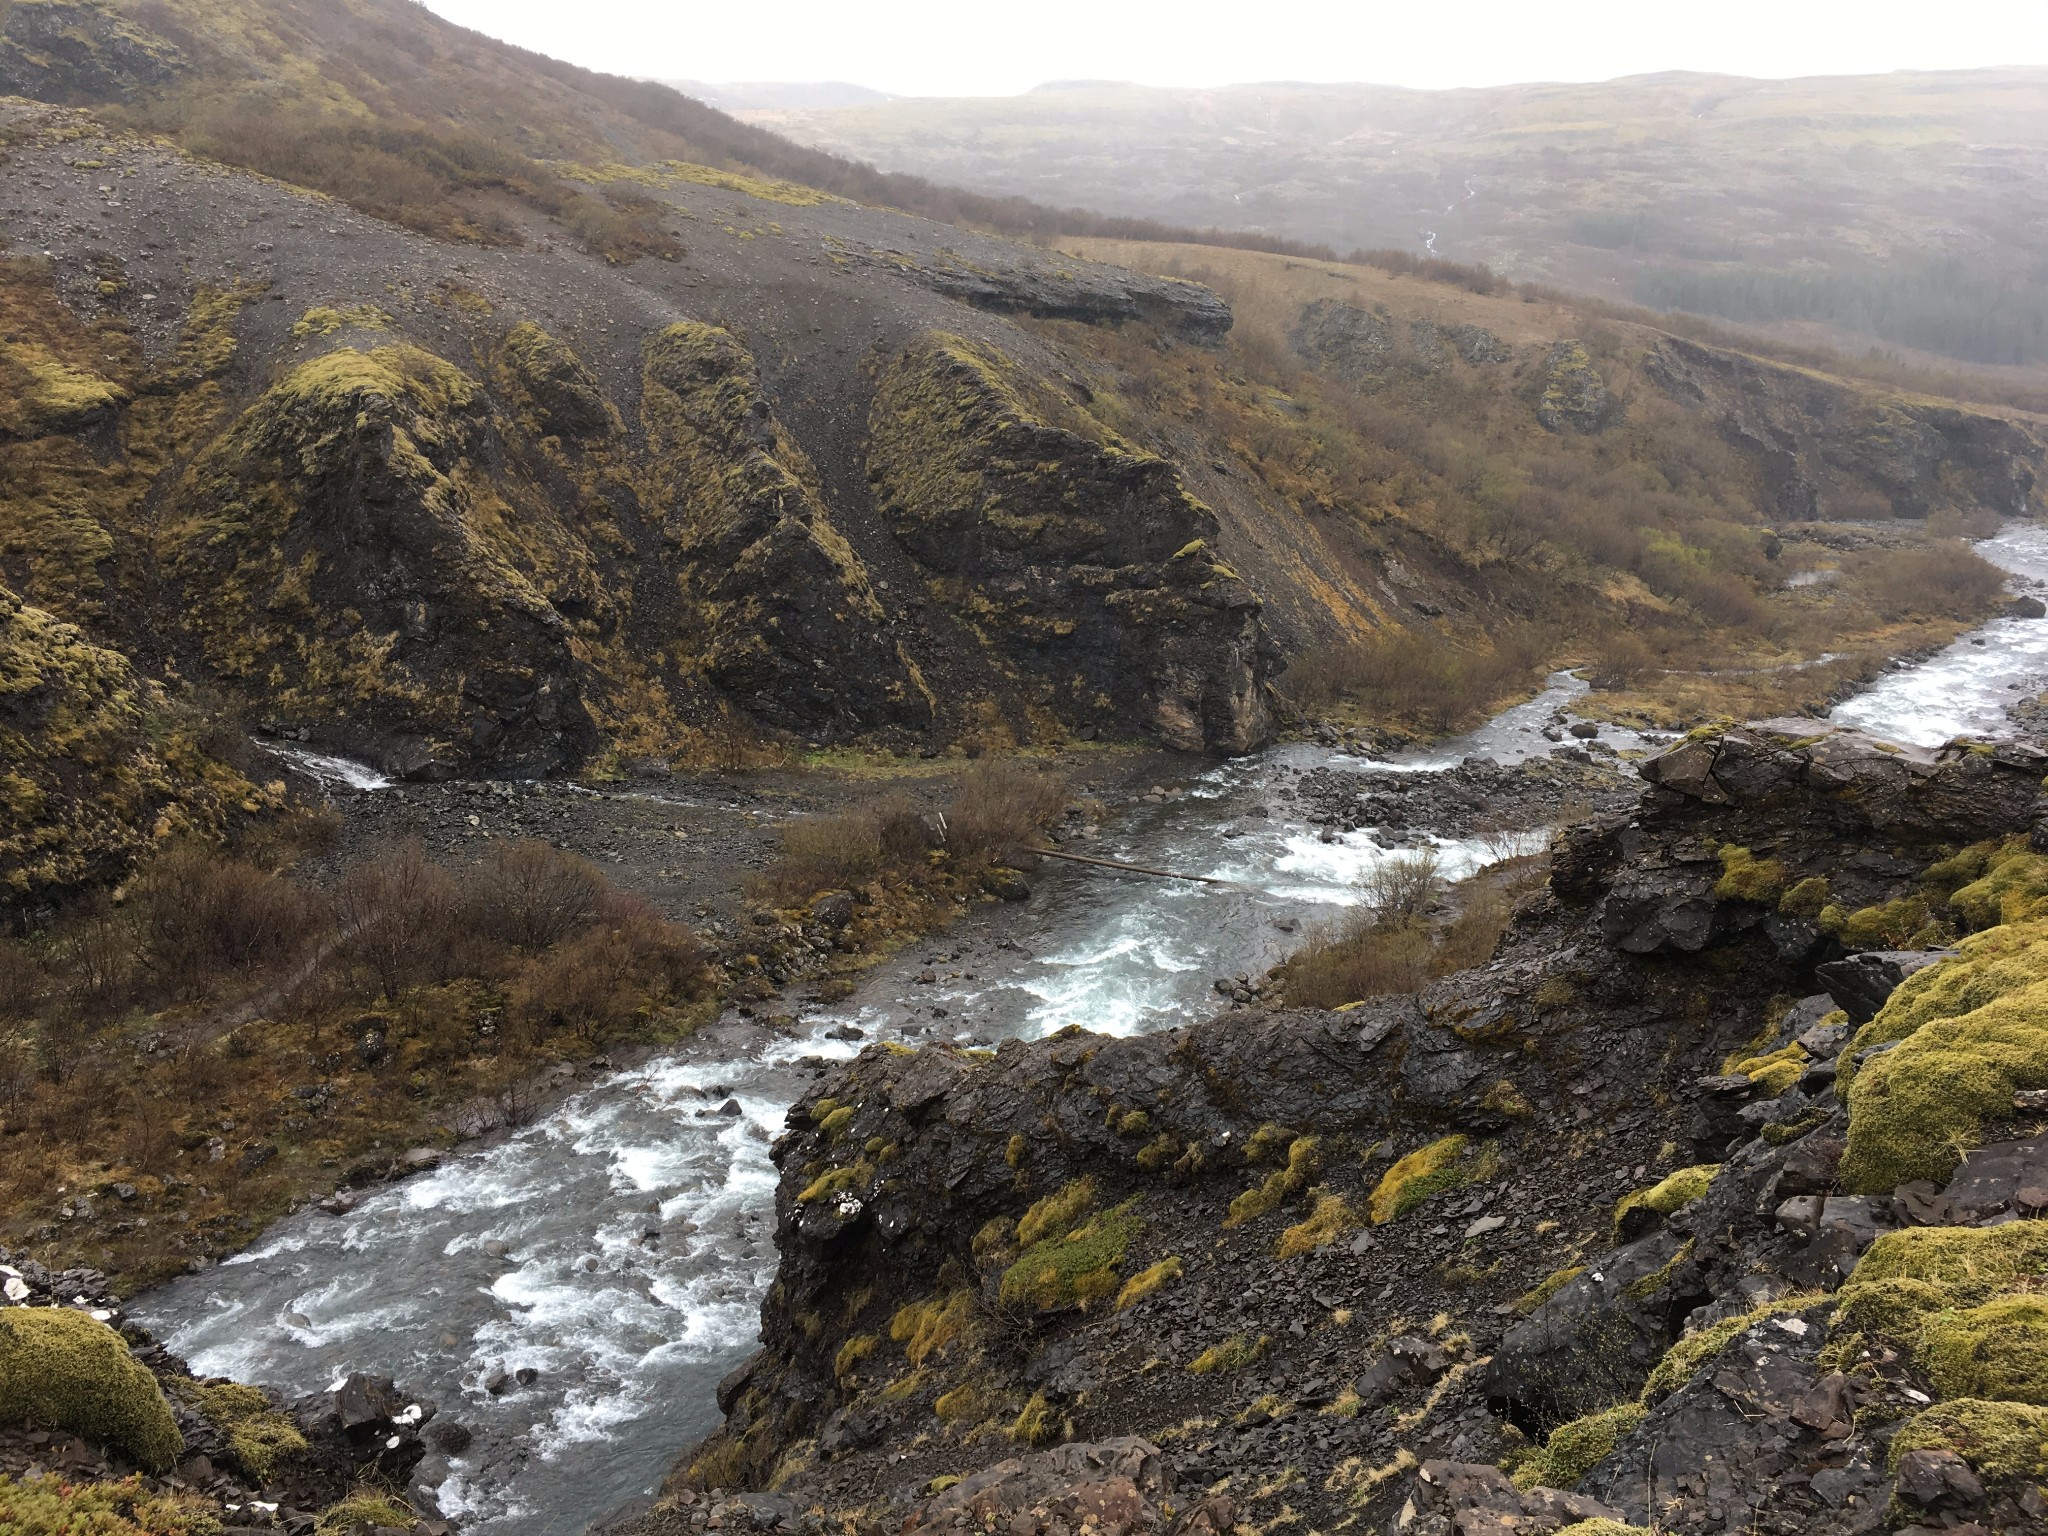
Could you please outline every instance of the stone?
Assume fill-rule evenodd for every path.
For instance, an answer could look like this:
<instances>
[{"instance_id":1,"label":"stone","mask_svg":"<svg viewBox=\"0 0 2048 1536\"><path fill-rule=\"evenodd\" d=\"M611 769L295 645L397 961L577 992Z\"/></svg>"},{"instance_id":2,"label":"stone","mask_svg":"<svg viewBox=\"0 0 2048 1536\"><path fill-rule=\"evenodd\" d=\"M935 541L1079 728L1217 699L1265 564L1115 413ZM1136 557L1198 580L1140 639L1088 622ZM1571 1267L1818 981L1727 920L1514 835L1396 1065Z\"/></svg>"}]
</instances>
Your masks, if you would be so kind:
<instances>
[{"instance_id":1,"label":"stone","mask_svg":"<svg viewBox=\"0 0 2048 1536\"><path fill-rule=\"evenodd\" d=\"M1953 950L1926 951L1869 951L1816 967L1816 977L1856 1025L1872 1020L1899 985L1916 972L1953 956Z\"/></svg>"}]
</instances>

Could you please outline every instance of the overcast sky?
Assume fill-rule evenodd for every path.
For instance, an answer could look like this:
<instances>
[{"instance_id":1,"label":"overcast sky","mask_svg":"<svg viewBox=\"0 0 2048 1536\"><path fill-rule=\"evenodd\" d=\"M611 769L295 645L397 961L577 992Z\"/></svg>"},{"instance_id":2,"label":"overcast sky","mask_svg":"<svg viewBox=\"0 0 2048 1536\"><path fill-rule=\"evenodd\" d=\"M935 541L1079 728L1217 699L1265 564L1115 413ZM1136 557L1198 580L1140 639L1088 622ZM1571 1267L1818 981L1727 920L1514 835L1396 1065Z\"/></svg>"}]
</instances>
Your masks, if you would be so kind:
<instances>
[{"instance_id":1,"label":"overcast sky","mask_svg":"<svg viewBox=\"0 0 2048 1536\"><path fill-rule=\"evenodd\" d=\"M1001 95L1054 79L1122 79L1157 85L1207 85L1264 80L1358 81L1427 87L1596 79L1677 68L1771 76L2048 63L2048 0L1558 0L1320 0L1150 1L1104 0L772 0L772 4L676 3L665 0L425 0L431 9L466 26L590 67L637 76L715 81L849 81L904 95Z\"/></svg>"}]
</instances>

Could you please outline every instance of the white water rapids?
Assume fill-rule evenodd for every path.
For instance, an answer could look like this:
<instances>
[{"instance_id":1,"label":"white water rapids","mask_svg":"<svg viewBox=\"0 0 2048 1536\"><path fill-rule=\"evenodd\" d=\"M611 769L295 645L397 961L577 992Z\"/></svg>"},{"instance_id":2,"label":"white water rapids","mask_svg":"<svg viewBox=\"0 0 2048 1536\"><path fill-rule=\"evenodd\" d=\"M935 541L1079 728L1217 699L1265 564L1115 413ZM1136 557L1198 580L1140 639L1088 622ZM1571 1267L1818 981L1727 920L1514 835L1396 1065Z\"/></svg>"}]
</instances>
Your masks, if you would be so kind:
<instances>
[{"instance_id":1,"label":"white water rapids","mask_svg":"<svg viewBox=\"0 0 2048 1536\"><path fill-rule=\"evenodd\" d=\"M1585 686L1561 673L1544 694L1466 737L1377 764L1298 744L1231 762L1200 776L1181 797L1131 813L1091 853L1227 878L1235 887L1118 879L1050 866L987 959L951 967L944 935L881 968L848 1006L810 1010L788 1037L731 1021L674 1056L607 1077L535 1123L370 1196L344 1218L308 1210L281 1222L245 1254L139 1298L130 1311L203 1372L317 1391L354 1369L391 1375L477 1435L437 1490L444 1512L501 1536L566 1536L654 1486L679 1448L715 1425L714 1383L754 1347L760 1300L773 1275L773 1170L766 1154L789 1106L814 1080L801 1058L846 1059L874 1040L1042 1036L1073 1022L1116 1035L1167 1027L1210 1011L1212 978L1263 971L1298 941L1302 927L1357 901L1363 876L1389 854L1365 831L1324 842L1314 828L1267 814L1277 782L1327 762L1391 773L1439 772L1472 755L1510 762L1557 748L1542 732ZM2048 622L2001 619L1927 662L1889 675L1835 712L1836 720L1916 743L2001 730L2003 705L2048 686ZM2025 582L2048 579L2048 530L2024 526L1979 546ZM1488 857L1476 843L1439 842L1446 875L1467 874ZM340 783L377 775L337 759L316 768ZM537 1373L493 1396L484 1380L498 1369ZM911 984L932 963L937 985ZM850 1024L862 1039L830 1038Z\"/></svg>"}]
</instances>

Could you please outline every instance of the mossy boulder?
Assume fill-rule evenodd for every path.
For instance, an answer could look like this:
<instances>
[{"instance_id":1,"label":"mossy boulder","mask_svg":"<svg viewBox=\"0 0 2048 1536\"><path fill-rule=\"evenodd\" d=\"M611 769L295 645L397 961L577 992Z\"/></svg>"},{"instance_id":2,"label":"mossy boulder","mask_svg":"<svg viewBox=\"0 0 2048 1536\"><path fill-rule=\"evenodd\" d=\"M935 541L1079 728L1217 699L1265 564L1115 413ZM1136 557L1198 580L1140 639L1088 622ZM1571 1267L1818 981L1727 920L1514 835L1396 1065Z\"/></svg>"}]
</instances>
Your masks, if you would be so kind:
<instances>
[{"instance_id":1,"label":"mossy boulder","mask_svg":"<svg viewBox=\"0 0 2048 1536\"><path fill-rule=\"evenodd\" d=\"M133 1357L119 1333L82 1312L58 1308L8 1308L0 1311L0 1425L65 1431L112 1450L155 1472L167 1471L182 1451L183 1440L169 1405L150 1372Z\"/></svg>"},{"instance_id":2,"label":"mossy boulder","mask_svg":"<svg viewBox=\"0 0 2048 1536\"><path fill-rule=\"evenodd\" d=\"M1611 1453L1619 1439L1641 1422L1648 1412L1639 1402L1625 1402L1554 1428L1541 1448L1532 1452L1515 1467L1512 1479L1519 1488L1546 1487L1569 1491L1591 1468Z\"/></svg>"},{"instance_id":3,"label":"mossy boulder","mask_svg":"<svg viewBox=\"0 0 2048 1536\"><path fill-rule=\"evenodd\" d=\"M1903 1425L1892 1439L1888 1458L1895 1469L1901 1457L1914 1450L1944 1450L1956 1453L1985 1475L2018 1479L2040 1479L2048 1475L2048 1408L2008 1402L1960 1399L1931 1406Z\"/></svg>"},{"instance_id":4,"label":"mossy boulder","mask_svg":"<svg viewBox=\"0 0 2048 1536\"><path fill-rule=\"evenodd\" d=\"M1884 1193L1911 1179L1946 1180L1968 1150L1980 1142L1983 1123L2010 1115L2015 1090L2048 1086L2048 924L2005 926L1964 941L1960 956L1909 977L1845 1052L1853 1074L1845 1089L1850 1112L1849 1142L1841 1167L1842 1185L1850 1192ZM1860 1053L1895 1040L1891 1049L1866 1058Z\"/></svg>"},{"instance_id":5,"label":"mossy boulder","mask_svg":"<svg viewBox=\"0 0 2048 1536\"><path fill-rule=\"evenodd\" d=\"M1603 376L1582 341L1573 339L1557 342L1548 353L1536 415L1540 423L1551 432L1595 434L1612 425L1620 412Z\"/></svg>"},{"instance_id":6,"label":"mossy boulder","mask_svg":"<svg viewBox=\"0 0 2048 1536\"><path fill-rule=\"evenodd\" d=\"M1631 1242L1658 1226L1667 1217L1705 1195L1720 1167L1719 1163L1680 1168L1657 1183L1624 1196L1614 1207L1613 1228L1616 1242Z\"/></svg>"},{"instance_id":7,"label":"mossy boulder","mask_svg":"<svg viewBox=\"0 0 2048 1536\"><path fill-rule=\"evenodd\" d=\"M125 99L169 82L183 70L186 61L177 47L134 23L100 0L17 0L0 12L0 93L65 104L86 104Z\"/></svg>"}]
</instances>

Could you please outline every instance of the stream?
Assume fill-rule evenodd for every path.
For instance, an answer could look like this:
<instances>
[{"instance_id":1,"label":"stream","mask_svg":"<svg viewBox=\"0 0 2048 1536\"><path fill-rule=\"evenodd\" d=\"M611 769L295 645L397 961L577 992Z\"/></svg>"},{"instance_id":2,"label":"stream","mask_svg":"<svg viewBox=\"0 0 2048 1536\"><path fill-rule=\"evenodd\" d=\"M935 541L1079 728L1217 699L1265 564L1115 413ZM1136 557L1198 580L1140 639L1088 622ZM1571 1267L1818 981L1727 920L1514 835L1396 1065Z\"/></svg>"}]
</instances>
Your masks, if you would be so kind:
<instances>
[{"instance_id":1,"label":"stream","mask_svg":"<svg viewBox=\"0 0 2048 1536\"><path fill-rule=\"evenodd\" d=\"M788 1034L728 1017L673 1054L608 1076L522 1129L452 1155L431 1171L371 1193L345 1217L308 1209L278 1223L246 1253L135 1299L129 1313L187 1358L194 1370L312 1393L359 1369L395 1377L476 1436L460 1457L431 1456L419 1473L449 1517L500 1536L576 1536L594 1519L653 1490L679 1450L717 1424L713 1386L755 1346L760 1301L774 1273L772 1140L820 1067L880 1040L990 1042L1078 1025L1118 1035L1174 1026L1214 1011L1216 978L1263 972L1313 927L1359 901L1362 879L1392 853L1370 829L1332 837L1282 814L1275 790L1324 764L1389 775L1438 773L1474 756L1508 763L1560 749L1556 728L1586 685L1560 672L1542 694L1465 736L1383 760L1293 743L1214 767L1118 818L1088 854L1227 879L1232 885L1126 879L1049 863L1026 906L974 914L877 968L846 1003L806 1009ZM1929 660L1890 673L1833 712L1835 720L1916 744L2003 730L2005 705L2048 686L2048 622L2001 618ZM2048 585L2048 529L2025 525L1977 546L2027 589ZM1476 841L1429 838L1452 880L1496 857ZM356 764L321 758L330 780L374 793ZM1621 750L1655 745L1608 728L1602 739Z\"/></svg>"}]
</instances>

